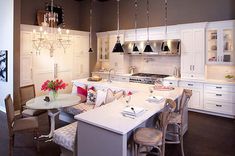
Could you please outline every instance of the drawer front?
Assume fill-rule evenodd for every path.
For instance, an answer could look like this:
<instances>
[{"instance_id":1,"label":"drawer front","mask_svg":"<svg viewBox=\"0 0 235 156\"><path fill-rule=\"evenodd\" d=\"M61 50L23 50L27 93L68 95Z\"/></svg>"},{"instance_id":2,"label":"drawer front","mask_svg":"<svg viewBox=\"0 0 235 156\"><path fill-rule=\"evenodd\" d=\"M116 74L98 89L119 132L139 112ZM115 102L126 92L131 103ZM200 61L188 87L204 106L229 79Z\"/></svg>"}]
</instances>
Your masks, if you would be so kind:
<instances>
[{"instance_id":1,"label":"drawer front","mask_svg":"<svg viewBox=\"0 0 235 156\"><path fill-rule=\"evenodd\" d=\"M186 81L180 81L179 84L179 86L185 88L190 88L188 89L193 88L203 89L203 83L194 82Z\"/></svg>"},{"instance_id":2,"label":"drawer front","mask_svg":"<svg viewBox=\"0 0 235 156\"><path fill-rule=\"evenodd\" d=\"M235 103L235 95L234 93L222 92L210 92L206 91L205 93L204 91L204 95L205 99L214 100L224 102Z\"/></svg>"},{"instance_id":3,"label":"drawer front","mask_svg":"<svg viewBox=\"0 0 235 156\"><path fill-rule=\"evenodd\" d=\"M178 81L174 81L164 80L163 83L165 86L177 87L178 85Z\"/></svg>"},{"instance_id":4,"label":"drawer front","mask_svg":"<svg viewBox=\"0 0 235 156\"><path fill-rule=\"evenodd\" d=\"M119 76L119 81L124 82L129 82L129 77L123 76Z\"/></svg>"},{"instance_id":5,"label":"drawer front","mask_svg":"<svg viewBox=\"0 0 235 156\"><path fill-rule=\"evenodd\" d=\"M205 110L214 112L219 113L230 115L235 115L235 104L227 103L223 102L223 103L207 100L205 100L204 103L204 108Z\"/></svg>"},{"instance_id":6,"label":"drawer front","mask_svg":"<svg viewBox=\"0 0 235 156\"><path fill-rule=\"evenodd\" d=\"M205 84L204 87L206 91L213 91L211 90L216 91L220 91L231 92L235 92L235 85L224 85L210 84Z\"/></svg>"}]
</instances>

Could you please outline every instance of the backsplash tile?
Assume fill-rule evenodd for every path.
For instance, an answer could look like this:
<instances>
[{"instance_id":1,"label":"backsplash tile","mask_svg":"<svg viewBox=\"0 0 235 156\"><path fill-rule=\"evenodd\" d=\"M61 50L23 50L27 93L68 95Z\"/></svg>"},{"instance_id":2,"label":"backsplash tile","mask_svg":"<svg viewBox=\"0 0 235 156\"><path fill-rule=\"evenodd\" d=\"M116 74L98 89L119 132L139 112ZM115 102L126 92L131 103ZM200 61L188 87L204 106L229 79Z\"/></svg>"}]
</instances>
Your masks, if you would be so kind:
<instances>
[{"instance_id":1,"label":"backsplash tile","mask_svg":"<svg viewBox=\"0 0 235 156\"><path fill-rule=\"evenodd\" d=\"M235 77L235 66L231 66L215 65L207 65L206 68L207 74L207 78L210 79L222 80L226 80L225 77L226 75L231 74L229 75L234 75Z\"/></svg>"},{"instance_id":2,"label":"backsplash tile","mask_svg":"<svg viewBox=\"0 0 235 156\"><path fill-rule=\"evenodd\" d=\"M135 72L151 73L160 74L173 75L174 67L180 67L180 57L178 56L172 56L168 57L164 56L131 56L130 61L130 66L134 66L136 67L136 71Z\"/></svg>"}]
</instances>

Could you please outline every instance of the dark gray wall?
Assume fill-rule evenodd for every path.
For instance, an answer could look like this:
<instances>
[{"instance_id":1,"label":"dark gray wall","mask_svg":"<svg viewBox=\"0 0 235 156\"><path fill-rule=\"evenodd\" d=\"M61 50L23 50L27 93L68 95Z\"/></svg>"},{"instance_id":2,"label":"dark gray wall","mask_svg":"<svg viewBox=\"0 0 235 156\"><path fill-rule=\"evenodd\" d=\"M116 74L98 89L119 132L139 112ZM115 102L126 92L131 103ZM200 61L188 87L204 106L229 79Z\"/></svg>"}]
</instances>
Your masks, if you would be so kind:
<instances>
[{"instance_id":1,"label":"dark gray wall","mask_svg":"<svg viewBox=\"0 0 235 156\"><path fill-rule=\"evenodd\" d=\"M170 25L186 23L199 22L211 21L224 20L235 19L235 0L168 0L168 22ZM116 0L111 0L108 2L102 3L101 10L101 15L102 17L100 23L100 31L115 30L116 28ZM133 22L134 14L134 0L120 0L120 29L127 29L134 28L134 20ZM149 0L150 4L150 26L159 26L164 25L164 0ZM146 0L139 0L138 21L138 27L146 27Z\"/></svg>"},{"instance_id":2,"label":"dark gray wall","mask_svg":"<svg viewBox=\"0 0 235 156\"><path fill-rule=\"evenodd\" d=\"M64 8L65 20L65 27L69 29L71 29L78 30L80 21L79 18L79 13L80 7L79 2L78 2L74 0L54 0L54 4L62 6ZM40 9L44 10L45 8L45 4L48 2L50 2L50 0L21 0L21 23L23 24L27 24L34 25L36 22L36 13L38 9Z\"/></svg>"}]
</instances>

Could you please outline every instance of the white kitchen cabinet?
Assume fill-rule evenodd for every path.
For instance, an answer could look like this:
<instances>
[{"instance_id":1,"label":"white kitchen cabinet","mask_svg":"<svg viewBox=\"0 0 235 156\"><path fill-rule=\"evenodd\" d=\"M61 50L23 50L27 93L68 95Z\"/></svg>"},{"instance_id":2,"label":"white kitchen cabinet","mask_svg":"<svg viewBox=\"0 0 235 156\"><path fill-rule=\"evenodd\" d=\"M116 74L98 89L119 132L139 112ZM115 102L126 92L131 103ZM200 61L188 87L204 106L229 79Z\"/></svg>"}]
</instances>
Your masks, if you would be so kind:
<instances>
[{"instance_id":1,"label":"white kitchen cabinet","mask_svg":"<svg viewBox=\"0 0 235 156\"><path fill-rule=\"evenodd\" d=\"M215 64L230 65L234 65L235 63L234 44L234 36L235 32L234 30L235 22L233 21L224 21L222 22L211 22L208 24L207 31L206 40L207 60L207 64Z\"/></svg>"},{"instance_id":2,"label":"white kitchen cabinet","mask_svg":"<svg viewBox=\"0 0 235 156\"><path fill-rule=\"evenodd\" d=\"M190 108L199 110L203 110L204 106L203 105L203 83L196 82L184 81L181 80L179 83L179 87L182 87L183 88L192 90L192 96L189 101L188 106Z\"/></svg>"},{"instance_id":3,"label":"white kitchen cabinet","mask_svg":"<svg viewBox=\"0 0 235 156\"><path fill-rule=\"evenodd\" d=\"M121 73L125 73L129 72L127 71L129 66L129 57L128 55L124 55L124 53L113 53L112 51L116 43L117 39L117 35L115 35L111 34L109 37L109 48L110 56L109 63L111 69L112 67L115 71L116 72ZM120 40L121 44L123 44L124 36L122 33L120 36Z\"/></svg>"},{"instance_id":4,"label":"white kitchen cabinet","mask_svg":"<svg viewBox=\"0 0 235 156\"><path fill-rule=\"evenodd\" d=\"M205 29L203 28L197 29L190 29L182 30L181 33L181 43L182 47L181 54L181 77L184 78L196 78L203 79L205 75Z\"/></svg>"},{"instance_id":5,"label":"white kitchen cabinet","mask_svg":"<svg viewBox=\"0 0 235 156\"><path fill-rule=\"evenodd\" d=\"M109 61L109 35L107 34L103 34L101 35L97 35L97 61Z\"/></svg>"},{"instance_id":6,"label":"white kitchen cabinet","mask_svg":"<svg viewBox=\"0 0 235 156\"><path fill-rule=\"evenodd\" d=\"M62 47L57 47L54 51L54 56L50 58L50 54L48 49L41 49L39 54L36 55L35 50L33 47L32 38L32 30L40 28L36 26L25 25L21 25L21 36L20 59L20 85L23 86L31 84L35 84L36 95L40 95L45 93L41 91L41 86L44 81L48 80L52 80L57 78L62 80L70 85L64 90L59 91L67 93L71 91L71 87L72 87L70 83L72 79L84 78L89 76L89 52L88 54L89 46L89 34L85 32L73 31L72 29L70 32L71 45L64 51Z\"/></svg>"},{"instance_id":7,"label":"white kitchen cabinet","mask_svg":"<svg viewBox=\"0 0 235 156\"><path fill-rule=\"evenodd\" d=\"M212 84L205 84L204 87L204 109L207 111L231 116L235 116L235 85L230 85Z\"/></svg>"}]
</instances>

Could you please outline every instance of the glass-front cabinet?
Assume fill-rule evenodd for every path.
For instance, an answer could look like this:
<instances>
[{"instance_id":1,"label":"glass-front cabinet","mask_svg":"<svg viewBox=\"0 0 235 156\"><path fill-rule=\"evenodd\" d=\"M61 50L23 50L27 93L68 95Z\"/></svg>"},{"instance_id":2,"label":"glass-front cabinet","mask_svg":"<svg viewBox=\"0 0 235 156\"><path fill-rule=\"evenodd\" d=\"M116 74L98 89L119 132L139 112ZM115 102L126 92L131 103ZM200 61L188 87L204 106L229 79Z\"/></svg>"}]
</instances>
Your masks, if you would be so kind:
<instances>
[{"instance_id":1,"label":"glass-front cabinet","mask_svg":"<svg viewBox=\"0 0 235 156\"><path fill-rule=\"evenodd\" d=\"M100 61L109 61L109 37L106 33L106 35L103 35L97 36L97 51L98 49L97 60Z\"/></svg>"},{"instance_id":2,"label":"glass-front cabinet","mask_svg":"<svg viewBox=\"0 0 235 156\"><path fill-rule=\"evenodd\" d=\"M217 23L216 22L212 22L212 25L209 25L207 31L207 42L206 46L207 50L207 64L216 64L231 65L235 64L235 60L234 59L235 55L234 50L234 26L233 21L229 21L228 23L220 23L217 25L216 26Z\"/></svg>"}]
</instances>

